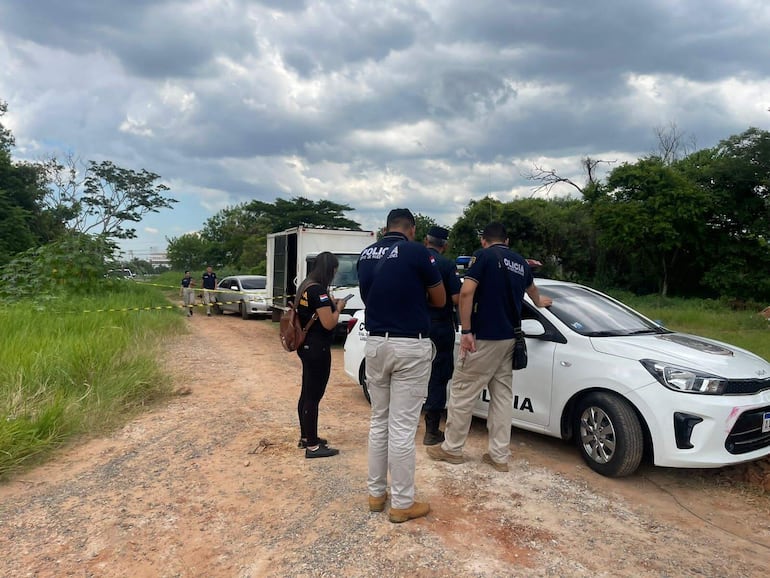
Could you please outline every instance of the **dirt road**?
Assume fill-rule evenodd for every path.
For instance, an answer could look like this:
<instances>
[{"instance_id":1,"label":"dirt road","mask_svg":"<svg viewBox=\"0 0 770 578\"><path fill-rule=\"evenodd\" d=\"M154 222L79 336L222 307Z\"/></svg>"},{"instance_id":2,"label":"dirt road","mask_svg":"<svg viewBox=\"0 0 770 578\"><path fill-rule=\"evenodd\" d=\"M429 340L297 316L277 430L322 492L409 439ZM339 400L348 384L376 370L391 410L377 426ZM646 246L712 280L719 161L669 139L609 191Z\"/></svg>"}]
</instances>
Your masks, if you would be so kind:
<instances>
[{"instance_id":1,"label":"dirt road","mask_svg":"<svg viewBox=\"0 0 770 578\"><path fill-rule=\"evenodd\" d=\"M666 470L645 465L634 477L615 481L595 475L580 462L577 451L561 441L513 430L511 473L499 473L479 462L486 443L484 422L475 422L466 452L473 460L458 466L430 461L418 444L417 467L418 498L430 501L434 511L426 518L395 525L383 514L369 514L366 501L366 442L369 409L360 389L342 371L342 348L334 350L333 373L320 416L321 434L342 450L338 457L308 461L297 447L296 408L300 370L298 358L279 349L276 325L264 320L196 316L188 321L192 332L167 344L163 354L179 385L193 391L147 413L107 438L91 440L66 449L48 464L25 473L0 488L0 576L160 576L164 577L359 576L592 576L764 576L770 563L770 497L735 484L729 471Z\"/></svg>"}]
</instances>

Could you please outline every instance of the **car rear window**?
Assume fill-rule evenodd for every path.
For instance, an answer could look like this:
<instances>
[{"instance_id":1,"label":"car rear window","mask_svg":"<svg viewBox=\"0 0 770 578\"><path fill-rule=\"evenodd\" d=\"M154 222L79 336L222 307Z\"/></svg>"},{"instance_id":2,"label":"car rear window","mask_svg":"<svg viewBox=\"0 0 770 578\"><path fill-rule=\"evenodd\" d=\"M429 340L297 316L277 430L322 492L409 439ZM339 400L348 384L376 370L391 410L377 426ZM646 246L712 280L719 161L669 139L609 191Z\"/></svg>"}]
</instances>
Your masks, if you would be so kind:
<instances>
[{"instance_id":1,"label":"car rear window","mask_svg":"<svg viewBox=\"0 0 770 578\"><path fill-rule=\"evenodd\" d=\"M241 284L244 290L264 290L266 287L266 278L246 278L241 280Z\"/></svg>"}]
</instances>

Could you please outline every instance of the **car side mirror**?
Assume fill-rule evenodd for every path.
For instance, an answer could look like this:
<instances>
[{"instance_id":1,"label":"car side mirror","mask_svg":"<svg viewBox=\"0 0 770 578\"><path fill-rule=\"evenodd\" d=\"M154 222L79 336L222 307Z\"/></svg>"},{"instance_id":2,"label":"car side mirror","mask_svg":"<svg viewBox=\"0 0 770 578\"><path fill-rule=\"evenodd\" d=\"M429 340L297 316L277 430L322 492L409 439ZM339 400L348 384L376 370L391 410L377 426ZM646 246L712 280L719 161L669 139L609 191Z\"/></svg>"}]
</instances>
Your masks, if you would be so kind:
<instances>
[{"instance_id":1,"label":"car side mirror","mask_svg":"<svg viewBox=\"0 0 770 578\"><path fill-rule=\"evenodd\" d=\"M522 331L524 335L530 337L534 337L541 336L545 334L545 328L542 323L538 320L534 319L522 319Z\"/></svg>"}]
</instances>

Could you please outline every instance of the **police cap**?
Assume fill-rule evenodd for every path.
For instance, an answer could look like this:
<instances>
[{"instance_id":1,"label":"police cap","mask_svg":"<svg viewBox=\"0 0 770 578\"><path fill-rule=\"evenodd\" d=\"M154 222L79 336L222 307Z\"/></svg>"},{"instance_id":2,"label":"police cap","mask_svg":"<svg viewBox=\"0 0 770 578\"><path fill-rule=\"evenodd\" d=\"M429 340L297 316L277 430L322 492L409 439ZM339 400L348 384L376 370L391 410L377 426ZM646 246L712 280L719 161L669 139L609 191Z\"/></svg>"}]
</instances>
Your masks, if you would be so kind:
<instances>
[{"instance_id":1,"label":"police cap","mask_svg":"<svg viewBox=\"0 0 770 578\"><path fill-rule=\"evenodd\" d=\"M427 235L435 238L443 240L448 240L449 232L446 228L438 226L432 226L428 231Z\"/></svg>"}]
</instances>

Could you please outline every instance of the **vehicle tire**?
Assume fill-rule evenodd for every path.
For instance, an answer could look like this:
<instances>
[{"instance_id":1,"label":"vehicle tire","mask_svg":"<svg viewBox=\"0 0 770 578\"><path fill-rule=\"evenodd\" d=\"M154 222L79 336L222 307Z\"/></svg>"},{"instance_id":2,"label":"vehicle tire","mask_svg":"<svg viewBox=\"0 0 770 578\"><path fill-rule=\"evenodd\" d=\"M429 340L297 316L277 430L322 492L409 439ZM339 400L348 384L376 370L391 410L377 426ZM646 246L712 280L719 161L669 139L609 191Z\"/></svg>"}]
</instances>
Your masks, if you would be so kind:
<instances>
[{"instance_id":1,"label":"vehicle tire","mask_svg":"<svg viewBox=\"0 0 770 578\"><path fill-rule=\"evenodd\" d=\"M249 319L249 315L248 310L246 306L242 301L240 304L239 302L239 311L241 315L241 318L245 320Z\"/></svg>"},{"instance_id":2,"label":"vehicle tire","mask_svg":"<svg viewBox=\"0 0 770 578\"><path fill-rule=\"evenodd\" d=\"M216 315L221 315L225 312L223 310L218 303L214 303L213 306L213 310Z\"/></svg>"},{"instance_id":3,"label":"vehicle tire","mask_svg":"<svg viewBox=\"0 0 770 578\"><path fill-rule=\"evenodd\" d=\"M365 360L362 360L361 365L359 371L359 382L362 388L363 393L368 403L371 405L371 400L368 388L366 377L365 364Z\"/></svg>"},{"instance_id":4,"label":"vehicle tire","mask_svg":"<svg viewBox=\"0 0 770 578\"><path fill-rule=\"evenodd\" d=\"M575 420L575 432L578 446L584 459L589 467L600 474L610 477L622 477L632 474L638 467L642 458L644 446L644 438L641 424L637 415L629 403L617 395L595 391L583 398L576 407Z\"/></svg>"}]
</instances>

